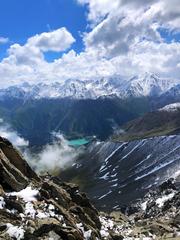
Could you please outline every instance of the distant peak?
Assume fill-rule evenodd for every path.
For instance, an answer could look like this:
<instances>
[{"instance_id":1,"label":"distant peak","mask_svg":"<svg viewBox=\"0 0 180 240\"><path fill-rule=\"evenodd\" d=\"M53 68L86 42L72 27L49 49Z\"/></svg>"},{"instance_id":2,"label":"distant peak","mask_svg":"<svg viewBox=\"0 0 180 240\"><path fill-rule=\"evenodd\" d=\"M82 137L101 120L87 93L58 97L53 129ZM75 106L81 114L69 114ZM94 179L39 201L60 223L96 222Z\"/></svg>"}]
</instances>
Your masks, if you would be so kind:
<instances>
[{"instance_id":1,"label":"distant peak","mask_svg":"<svg viewBox=\"0 0 180 240\"><path fill-rule=\"evenodd\" d=\"M171 112L180 110L180 102L175 103L171 104L164 106L164 107L159 109L159 111L166 111L170 112L171 110Z\"/></svg>"}]
</instances>

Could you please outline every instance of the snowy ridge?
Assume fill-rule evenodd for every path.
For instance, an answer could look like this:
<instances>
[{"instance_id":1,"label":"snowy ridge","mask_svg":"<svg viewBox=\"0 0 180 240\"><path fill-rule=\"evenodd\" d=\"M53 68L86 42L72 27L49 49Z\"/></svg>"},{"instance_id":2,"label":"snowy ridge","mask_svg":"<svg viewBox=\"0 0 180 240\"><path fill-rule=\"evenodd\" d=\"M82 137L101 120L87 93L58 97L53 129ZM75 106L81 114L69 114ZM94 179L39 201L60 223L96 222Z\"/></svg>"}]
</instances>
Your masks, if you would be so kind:
<instances>
[{"instance_id":1,"label":"snowy ridge","mask_svg":"<svg viewBox=\"0 0 180 240\"><path fill-rule=\"evenodd\" d=\"M159 110L159 111L163 111L172 112L180 110L180 103L175 103L167 105L166 106L160 109Z\"/></svg>"},{"instance_id":2,"label":"snowy ridge","mask_svg":"<svg viewBox=\"0 0 180 240\"><path fill-rule=\"evenodd\" d=\"M133 97L150 96L158 96L168 91L179 83L177 80L162 79L154 74L146 73L141 75L133 77L129 79L125 79L119 76L113 76L115 77L97 79L87 80L79 80L69 79L63 82L56 82L51 84L41 83L36 84L36 85L25 82L23 84L9 87L5 89L0 89L0 99L9 98L14 98L27 100L30 99L53 98L63 98L88 99L96 99L100 97L109 96L115 96L121 98Z\"/></svg>"}]
</instances>

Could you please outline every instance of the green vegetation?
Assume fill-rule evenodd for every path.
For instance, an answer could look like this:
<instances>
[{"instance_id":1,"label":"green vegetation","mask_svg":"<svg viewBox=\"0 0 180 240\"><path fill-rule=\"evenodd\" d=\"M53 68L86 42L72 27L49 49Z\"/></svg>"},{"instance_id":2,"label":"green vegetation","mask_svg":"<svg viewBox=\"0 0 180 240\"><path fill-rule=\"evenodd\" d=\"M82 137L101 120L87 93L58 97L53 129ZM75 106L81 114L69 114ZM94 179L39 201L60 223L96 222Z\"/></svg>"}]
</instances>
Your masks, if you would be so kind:
<instances>
[{"instance_id":1,"label":"green vegetation","mask_svg":"<svg viewBox=\"0 0 180 240\"><path fill-rule=\"evenodd\" d=\"M144 98L142 99L137 99L121 100L117 98L101 98L96 100L88 99L84 100L64 99L43 99L24 102L16 101L13 99L6 101L0 103L0 115L5 121L10 123L14 129L30 142L30 144L37 145L43 145L51 140L51 133L60 131L61 132L71 139L83 138L83 136L91 136L96 135L98 139L104 140L113 134L115 128L119 127L127 122L140 116L145 112L150 111L150 106L149 99Z\"/></svg>"},{"instance_id":2,"label":"green vegetation","mask_svg":"<svg viewBox=\"0 0 180 240\"><path fill-rule=\"evenodd\" d=\"M165 111L156 111L145 114L144 116L134 120L127 123L122 127L123 131L123 132L119 134L115 134L112 136L112 140L117 141L128 141L145 138L148 138L156 136L162 136L166 135L179 134L180 132L180 111L178 110L176 111L169 112Z\"/></svg>"}]
</instances>

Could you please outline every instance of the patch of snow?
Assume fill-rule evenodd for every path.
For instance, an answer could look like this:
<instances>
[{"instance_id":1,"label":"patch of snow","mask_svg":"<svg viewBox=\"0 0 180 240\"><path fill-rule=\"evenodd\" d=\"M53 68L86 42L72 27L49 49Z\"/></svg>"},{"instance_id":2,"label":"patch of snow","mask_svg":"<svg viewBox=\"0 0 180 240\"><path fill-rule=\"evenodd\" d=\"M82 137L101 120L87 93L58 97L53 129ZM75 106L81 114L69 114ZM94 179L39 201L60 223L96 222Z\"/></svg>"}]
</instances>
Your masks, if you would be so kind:
<instances>
[{"instance_id":1,"label":"patch of snow","mask_svg":"<svg viewBox=\"0 0 180 240\"><path fill-rule=\"evenodd\" d=\"M178 102L179 103L175 103L167 105L162 108L159 109L159 111L163 111L172 112L179 110L180 110L180 103Z\"/></svg>"},{"instance_id":2,"label":"patch of snow","mask_svg":"<svg viewBox=\"0 0 180 240\"><path fill-rule=\"evenodd\" d=\"M117 187L118 185L118 183L115 184L110 187Z\"/></svg>"},{"instance_id":3,"label":"patch of snow","mask_svg":"<svg viewBox=\"0 0 180 240\"><path fill-rule=\"evenodd\" d=\"M147 160L153 155L151 154L149 154L146 158L141 161L136 165L134 166L137 167L143 163Z\"/></svg>"},{"instance_id":4,"label":"patch of snow","mask_svg":"<svg viewBox=\"0 0 180 240\"><path fill-rule=\"evenodd\" d=\"M123 144L119 146L114 150L112 151L110 155L109 155L105 158L104 163L99 170L100 173L106 170L107 170L107 169L106 165L111 157L126 143L123 143Z\"/></svg>"},{"instance_id":5,"label":"patch of snow","mask_svg":"<svg viewBox=\"0 0 180 240\"><path fill-rule=\"evenodd\" d=\"M114 222L110 219L108 219L104 217L100 217L100 221L102 225L100 232L101 236L101 237L106 238L109 236L109 230L112 230L114 226Z\"/></svg>"},{"instance_id":6,"label":"patch of snow","mask_svg":"<svg viewBox=\"0 0 180 240\"><path fill-rule=\"evenodd\" d=\"M121 158L121 160L125 159L126 158L130 155L132 154L130 153L133 153L143 142L144 144L144 140L140 141L134 148L131 148L133 149L126 154L126 155Z\"/></svg>"},{"instance_id":7,"label":"patch of snow","mask_svg":"<svg viewBox=\"0 0 180 240\"><path fill-rule=\"evenodd\" d=\"M109 181L110 182L117 182L118 180L118 178L116 178Z\"/></svg>"},{"instance_id":8,"label":"patch of snow","mask_svg":"<svg viewBox=\"0 0 180 240\"><path fill-rule=\"evenodd\" d=\"M34 219L36 215L36 209L35 211L34 206L31 202L27 202L25 206L25 215L30 217Z\"/></svg>"},{"instance_id":9,"label":"patch of snow","mask_svg":"<svg viewBox=\"0 0 180 240\"><path fill-rule=\"evenodd\" d=\"M102 199L111 193L112 191L111 190L109 191L105 194L102 196L98 198L98 200Z\"/></svg>"},{"instance_id":10,"label":"patch of snow","mask_svg":"<svg viewBox=\"0 0 180 240\"><path fill-rule=\"evenodd\" d=\"M106 173L106 174L101 177L98 178L101 179L107 180L109 175L109 172Z\"/></svg>"},{"instance_id":11,"label":"patch of snow","mask_svg":"<svg viewBox=\"0 0 180 240\"><path fill-rule=\"evenodd\" d=\"M82 232L85 240L90 240L91 238L92 230L90 229L87 231L85 231L85 230L82 223L78 223L77 225L76 223L77 228Z\"/></svg>"},{"instance_id":12,"label":"patch of snow","mask_svg":"<svg viewBox=\"0 0 180 240\"><path fill-rule=\"evenodd\" d=\"M3 209L5 205L5 202L3 197L0 197L0 209Z\"/></svg>"},{"instance_id":13,"label":"patch of snow","mask_svg":"<svg viewBox=\"0 0 180 240\"><path fill-rule=\"evenodd\" d=\"M176 171L173 175L174 180L175 179L179 177L180 175L180 170Z\"/></svg>"},{"instance_id":14,"label":"patch of snow","mask_svg":"<svg viewBox=\"0 0 180 240\"><path fill-rule=\"evenodd\" d=\"M164 203L168 201L169 200L170 200L174 197L175 193L173 191L173 193L163 196L162 197L157 199L156 201L156 205L157 204L159 208L163 207Z\"/></svg>"},{"instance_id":15,"label":"patch of snow","mask_svg":"<svg viewBox=\"0 0 180 240\"><path fill-rule=\"evenodd\" d=\"M113 178L117 176L117 173L114 174L110 176Z\"/></svg>"},{"instance_id":16,"label":"patch of snow","mask_svg":"<svg viewBox=\"0 0 180 240\"><path fill-rule=\"evenodd\" d=\"M142 210L145 211L146 210L148 201L146 201L142 203L141 206Z\"/></svg>"},{"instance_id":17,"label":"patch of snow","mask_svg":"<svg viewBox=\"0 0 180 240\"><path fill-rule=\"evenodd\" d=\"M36 216L38 218L43 219L48 217L46 213L39 211L38 212Z\"/></svg>"},{"instance_id":18,"label":"patch of snow","mask_svg":"<svg viewBox=\"0 0 180 240\"><path fill-rule=\"evenodd\" d=\"M148 172L139 176L140 177L136 177L134 180L136 181L145 177L165 167L169 165L173 162L174 162L179 159L179 155L177 158L173 158L173 159L168 161L164 163L161 163L154 168ZM179 148L179 146L177 147L171 151L165 156L167 156L171 153Z\"/></svg>"},{"instance_id":19,"label":"patch of snow","mask_svg":"<svg viewBox=\"0 0 180 240\"><path fill-rule=\"evenodd\" d=\"M7 227L8 228L6 232L11 238L14 238L18 240L24 239L24 229L21 227L15 226L9 223L8 222Z\"/></svg>"},{"instance_id":20,"label":"patch of snow","mask_svg":"<svg viewBox=\"0 0 180 240\"><path fill-rule=\"evenodd\" d=\"M29 186L19 192L12 192L7 194L7 195L12 196L16 196L21 198L26 202L36 201L36 196L38 195L39 191L36 189L32 189L31 186Z\"/></svg>"},{"instance_id":21,"label":"patch of snow","mask_svg":"<svg viewBox=\"0 0 180 240\"><path fill-rule=\"evenodd\" d=\"M55 213L55 206L51 204L47 205L49 204L44 204L44 206L42 206L42 209L35 209L34 204L31 202L27 202L25 206L25 211L23 216L22 217L22 218L26 217L30 217L34 219L37 218L42 219L46 218L55 217L59 219L61 221L63 220L63 216L59 215Z\"/></svg>"}]
</instances>

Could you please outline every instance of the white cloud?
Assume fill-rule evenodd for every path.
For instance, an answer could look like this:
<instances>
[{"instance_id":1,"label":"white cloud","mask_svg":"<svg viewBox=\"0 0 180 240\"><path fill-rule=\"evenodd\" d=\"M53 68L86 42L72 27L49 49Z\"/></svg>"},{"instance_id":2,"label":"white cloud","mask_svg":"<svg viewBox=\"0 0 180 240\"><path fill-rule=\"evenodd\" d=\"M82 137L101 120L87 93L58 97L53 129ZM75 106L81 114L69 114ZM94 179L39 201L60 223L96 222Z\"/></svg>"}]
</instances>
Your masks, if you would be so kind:
<instances>
[{"instance_id":1,"label":"white cloud","mask_svg":"<svg viewBox=\"0 0 180 240\"><path fill-rule=\"evenodd\" d=\"M56 136L56 140L53 144L49 144L45 146L42 150L42 151L37 154L32 154L30 150L27 149L25 152L26 159L28 159L29 163L37 172L41 173L46 172L55 173L70 166L75 163L75 161L79 155L80 154L82 153L82 149L77 150L73 148L68 145L68 142L62 135L58 134Z\"/></svg>"},{"instance_id":2,"label":"white cloud","mask_svg":"<svg viewBox=\"0 0 180 240\"><path fill-rule=\"evenodd\" d=\"M146 1L142 0L112 0L114 1L108 0L76 0L81 4L87 4L89 9L88 18L91 21L97 23L97 22L108 14L113 15L117 13L115 12L121 12L119 13L130 11L128 10L133 10L134 12L140 9L143 9L150 10L151 16L152 17L157 21L164 25L171 26L171 28L180 28L180 23L179 25L180 17L180 7L179 0L150 0Z\"/></svg>"},{"instance_id":3,"label":"white cloud","mask_svg":"<svg viewBox=\"0 0 180 240\"><path fill-rule=\"evenodd\" d=\"M66 28L63 27L54 31L49 32L45 32L38 35L38 34L28 39L27 45L35 47L44 52L49 51L53 51L58 52L63 51L67 49L71 46L71 44L75 42L75 40L71 34L71 33L68 32Z\"/></svg>"},{"instance_id":4,"label":"white cloud","mask_svg":"<svg viewBox=\"0 0 180 240\"><path fill-rule=\"evenodd\" d=\"M18 83L22 81L32 81L30 82L44 81L49 78L49 75L55 75L52 71L52 64L48 63L44 58L44 52L50 51L54 51L59 52L67 50L75 40L71 34L65 28L61 28L51 32L47 32L36 35L28 39L26 43L22 45L16 43L10 46L8 50L8 57L4 58L0 63L1 86L5 87L9 85L13 85ZM51 77L49 80L53 79Z\"/></svg>"},{"instance_id":5,"label":"white cloud","mask_svg":"<svg viewBox=\"0 0 180 240\"><path fill-rule=\"evenodd\" d=\"M145 40L156 42L157 41L161 42L162 40L159 32L159 28L165 28L170 31L176 30L180 29L180 25L179 4L176 8L177 0L171 0L171 6L169 6L169 1L164 1L160 0L158 1L126 0L128 1L120 0L115 0L114 5L119 7L109 7L108 2L110 5L111 1L110 0L106 0L106 8L104 9L105 4L101 1L89 0L89 19L94 22L95 20L104 15L105 18L105 19L95 26L92 31L85 36L84 40L87 47L93 47L94 49L98 49L98 51L103 51L104 55L112 57L116 54L117 55L121 54L125 54L131 49L131 45L138 42ZM92 13L94 17L91 18ZM105 16L108 12L108 16Z\"/></svg>"},{"instance_id":6,"label":"white cloud","mask_svg":"<svg viewBox=\"0 0 180 240\"><path fill-rule=\"evenodd\" d=\"M84 40L86 48L86 51L94 51L97 55L107 59L115 69L115 73L128 74L138 73L144 71L154 71L164 76L179 78L179 59L180 43L167 43L161 36L159 30L163 28L170 32L175 31L180 31L180 7L179 0L155 0L144 1L142 0L108 0L104 1L98 0L78 0L79 3L88 5L89 11L88 18L93 25L92 30L88 33L85 34Z\"/></svg>"},{"instance_id":7,"label":"white cloud","mask_svg":"<svg viewBox=\"0 0 180 240\"><path fill-rule=\"evenodd\" d=\"M5 37L0 37L0 44L5 44L9 42L9 39Z\"/></svg>"},{"instance_id":8,"label":"white cloud","mask_svg":"<svg viewBox=\"0 0 180 240\"><path fill-rule=\"evenodd\" d=\"M30 81L34 82L41 81L49 82L56 81L61 81L69 78L84 79L117 75L131 75L143 72L154 72L164 77L179 78L180 67L180 42L171 42L167 43L161 36L159 30L164 28L170 33L180 31L180 7L179 0L150 0L148 1L140 0L76 0L81 4L87 4L88 10L88 19L92 30L84 35L85 50L78 54L72 49L71 50L49 64L44 57L44 52L51 51L59 52L68 49L75 40L71 34L65 28L61 28L54 31L35 35L28 39L25 45L13 44L8 51L8 57L3 59L0 63L1 86L11 85L23 81Z\"/></svg>"},{"instance_id":9,"label":"white cloud","mask_svg":"<svg viewBox=\"0 0 180 240\"><path fill-rule=\"evenodd\" d=\"M46 32L39 34L36 35L28 39L25 45L14 44L10 46L9 50L8 51L9 57L5 59L1 62L6 63L21 65L35 65L40 64L44 62L44 57L43 52L52 51L59 52L67 50L75 40L71 34L65 28L61 28L50 32Z\"/></svg>"},{"instance_id":10,"label":"white cloud","mask_svg":"<svg viewBox=\"0 0 180 240\"><path fill-rule=\"evenodd\" d=\"M105 15L110 13L111 12L112 12L119 7L120 0L112 0L114 1L106 0L76 0L81 4L87 4L89 8L89 10L88 19L93 22L98 23Z\"/></svg>"},{"instance_id":11,"label":"white cloud","mask_svg":"<svg viewBox=\"0 0 180 240\"><path fill-rule=\"evenodd\" d=\"M9 140L11 142L17 147L28 146L29 143L23 138L19 136L17 132L11 129L9 125L5 124L4 124L2 119L0 119L0 136L5 138Z\"/></svg>"}]
</instances>

